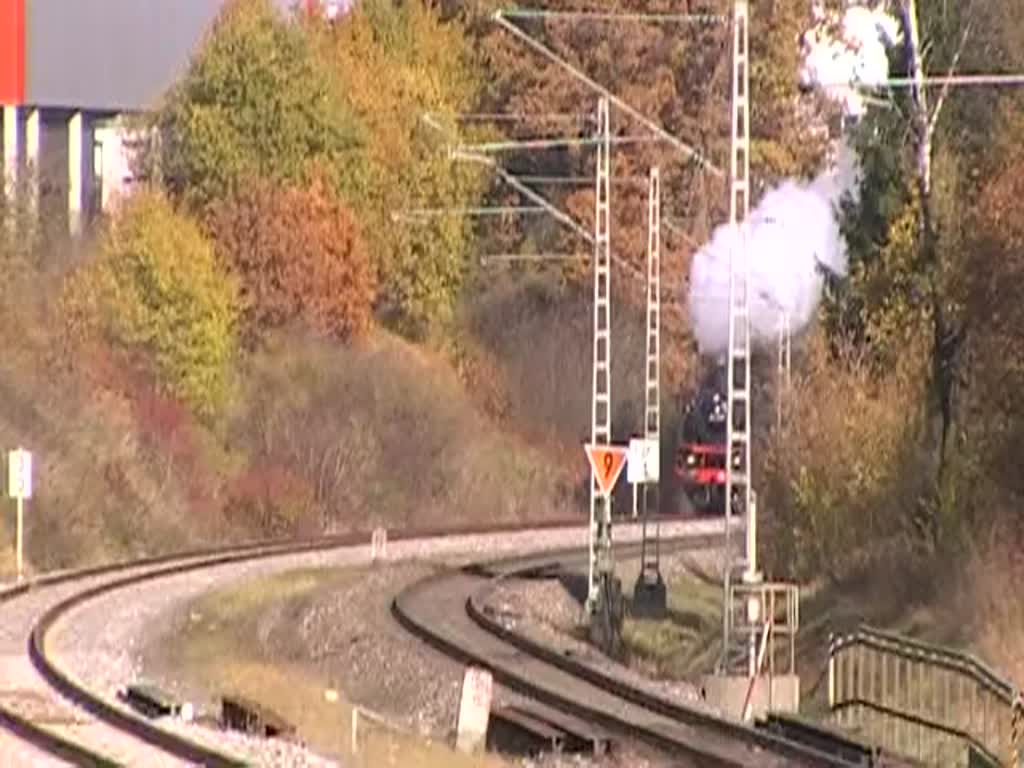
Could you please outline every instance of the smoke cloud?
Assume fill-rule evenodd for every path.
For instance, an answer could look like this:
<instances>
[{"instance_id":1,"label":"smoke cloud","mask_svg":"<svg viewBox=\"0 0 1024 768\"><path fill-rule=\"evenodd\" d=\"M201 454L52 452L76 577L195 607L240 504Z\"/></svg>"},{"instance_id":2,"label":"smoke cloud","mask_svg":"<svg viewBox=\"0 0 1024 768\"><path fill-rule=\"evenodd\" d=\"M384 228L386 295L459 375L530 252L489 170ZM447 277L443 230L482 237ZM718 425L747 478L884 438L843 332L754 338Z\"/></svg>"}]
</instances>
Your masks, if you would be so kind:
<instances>
[{"instance_id":1,"label":"smoke cloud","mask_svg":"<svg viewBox=\"0 0 1024 768\"><path fill-rule=\"evenodd\" d=\"M847 255L834 210L844 192L855 190L857 171L855 154L840 137L827 168L810 184L791 178L769 191L751 212L745 233L750 271L750 322L752 347L777 340L783 316L787 316L794 335L811 321L821 298L824 270L845 276L847 269ZM805 87L822 88L824 93L842 106L847 117L861 117L868 106L852 86L878 84L888 77L887 47L899 41L899 22L879 9L854 4L840 16L827 14L818 2L814 10L816 24L803 37L803 63L799 76ZM696 253L691 266L688 301L692 327L702 354L717 355L728 351L728 312L731 250L742 248L742 235L726 223L716 229L709 243Z\"/></svg>"}]
</instances>

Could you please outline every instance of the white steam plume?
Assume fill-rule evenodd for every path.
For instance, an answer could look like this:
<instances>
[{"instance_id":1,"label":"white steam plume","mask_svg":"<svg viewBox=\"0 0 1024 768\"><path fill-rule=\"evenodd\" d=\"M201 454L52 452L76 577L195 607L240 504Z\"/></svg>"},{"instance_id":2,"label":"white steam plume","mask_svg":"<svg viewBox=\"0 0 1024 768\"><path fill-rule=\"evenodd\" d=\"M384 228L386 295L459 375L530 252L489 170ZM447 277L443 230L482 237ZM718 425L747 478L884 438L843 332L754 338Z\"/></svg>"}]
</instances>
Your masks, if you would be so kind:
<instances>
[{"instance_id":1,"label":"white steam plume","mask_svg":"<svg viewBox=\"0 0 1024 768\"><path fill-rule=\"evenodd\" d=\"M854 189L857 168L854 154L840 138L835 161L811 183L789 179L767 193L748 218L747 245L750 270L750 303L752 344L776 340L783 314L787 314L792 332L796 333L809 323L820 301L824 269L840 275L846 275L846 250L833 209L844 192ZM858 5L849 6L841 18L830 18L819 5L815 7L816 26L803 37L804 59L799 78L806 87L825 87L825 94L842 105L847 116L860 117L867 107L852 86L878 84L888 77L887 46L899 42L898 22L881 10ZM728 351L729 249L740 246L740 235L727 224L717 227L710 242L695 254L691 267L688 300L693 330L702 354L715 355Z\"/></svg>"}]
</instances>

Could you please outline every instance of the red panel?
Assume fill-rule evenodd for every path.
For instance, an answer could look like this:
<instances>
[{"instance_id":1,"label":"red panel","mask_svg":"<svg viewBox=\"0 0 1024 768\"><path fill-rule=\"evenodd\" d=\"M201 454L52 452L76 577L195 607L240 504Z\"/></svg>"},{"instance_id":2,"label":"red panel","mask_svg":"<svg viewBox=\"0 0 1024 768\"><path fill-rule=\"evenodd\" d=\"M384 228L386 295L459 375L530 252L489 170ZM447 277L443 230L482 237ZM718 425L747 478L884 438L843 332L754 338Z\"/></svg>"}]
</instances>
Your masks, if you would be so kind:
<instances>
[{"instance_id":1,"label":"red panel","mask_svg":"<svg viewBox=\"0 0 1024 768\"><path fill-rule=\"evenodd\" d=\"M24 101L25 25L25 0L0 0L0 104L20 104Z\"/></svg>"}]
</instances>

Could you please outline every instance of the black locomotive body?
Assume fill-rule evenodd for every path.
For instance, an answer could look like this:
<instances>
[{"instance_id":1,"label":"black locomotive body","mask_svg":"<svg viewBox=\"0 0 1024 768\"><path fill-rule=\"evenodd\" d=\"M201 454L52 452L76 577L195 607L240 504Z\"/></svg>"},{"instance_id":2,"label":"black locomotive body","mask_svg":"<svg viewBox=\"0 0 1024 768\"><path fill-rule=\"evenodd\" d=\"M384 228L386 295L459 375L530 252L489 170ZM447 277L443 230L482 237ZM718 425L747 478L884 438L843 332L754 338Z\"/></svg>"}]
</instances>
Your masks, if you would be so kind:
<instances>
[{"instance_id":1,"label":"black locomotive body","mask_svg":"<svg viewBox=\"0 0 1024 768\"><path fill-rule=\"evenodd\" d=\"M698 513L725 515L727 432L727 370L724 364L715 363L705 375L694 397L685 407L675 461L674 472L691 504Z\"/></svg>"}]
</instances>

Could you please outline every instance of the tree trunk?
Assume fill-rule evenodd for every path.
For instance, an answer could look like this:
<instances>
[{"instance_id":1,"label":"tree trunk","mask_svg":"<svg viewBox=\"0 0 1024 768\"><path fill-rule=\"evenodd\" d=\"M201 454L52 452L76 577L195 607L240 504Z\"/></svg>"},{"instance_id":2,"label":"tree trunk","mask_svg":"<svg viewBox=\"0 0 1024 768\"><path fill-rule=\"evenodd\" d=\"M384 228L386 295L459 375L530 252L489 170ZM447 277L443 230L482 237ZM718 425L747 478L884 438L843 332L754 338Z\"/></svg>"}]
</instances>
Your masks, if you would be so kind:
<instances>
[{"instance_id":1,"label":"tree trunk","mask_svg":"<svg viewBox=\"0 0 1024 768\"><path fill-rule=\"evenodd\" d=\"M901 17L909 76L913 82L911 93L914 105L912 117L917 165L916 184L920 200L920 215L919 230L922 256L928 275L929 298L933 327L932 354L932 390L938 406L936 488L940 487L945 473L949 438L955 421L956 384L959 377L959 361L965 333L944 299L944 263L939 247L939 231L932 185L932 159L934 132L945 94L939 100L934 114L930 114L928 96L924 86L924 67L916 0L901 0ZM933 535L938 533L938 519L932 518ZM959 56L959 49L954 59L954 69ZM937 505L932 515L939 514Z\"/></svg>"}]
</instances>

